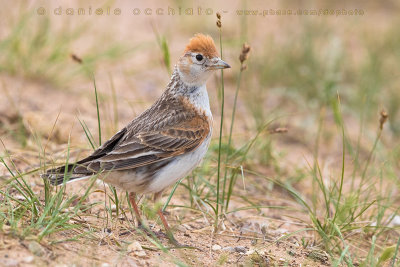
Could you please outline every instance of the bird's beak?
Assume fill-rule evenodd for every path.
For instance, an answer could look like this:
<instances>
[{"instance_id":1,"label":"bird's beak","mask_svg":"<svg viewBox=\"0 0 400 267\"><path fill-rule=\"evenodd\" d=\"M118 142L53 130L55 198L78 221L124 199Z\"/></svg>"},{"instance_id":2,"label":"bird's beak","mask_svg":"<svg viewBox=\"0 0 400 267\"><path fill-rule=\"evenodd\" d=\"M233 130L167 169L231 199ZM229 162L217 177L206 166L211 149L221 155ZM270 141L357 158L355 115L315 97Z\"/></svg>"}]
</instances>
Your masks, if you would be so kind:
<instances>
[{"instance_id":1,"label":"bird's beak","mask_svg":"<svg viewBox=\"0 0 400 267\"><path fill-rule=\"evenodd\" d=\"M231 68L231 66L227 63L221 59L219 58L213 58L215 59L211 62L213 62L210 66L209 68L213 70L220 69Z\"/></svg>"}]
</instances>

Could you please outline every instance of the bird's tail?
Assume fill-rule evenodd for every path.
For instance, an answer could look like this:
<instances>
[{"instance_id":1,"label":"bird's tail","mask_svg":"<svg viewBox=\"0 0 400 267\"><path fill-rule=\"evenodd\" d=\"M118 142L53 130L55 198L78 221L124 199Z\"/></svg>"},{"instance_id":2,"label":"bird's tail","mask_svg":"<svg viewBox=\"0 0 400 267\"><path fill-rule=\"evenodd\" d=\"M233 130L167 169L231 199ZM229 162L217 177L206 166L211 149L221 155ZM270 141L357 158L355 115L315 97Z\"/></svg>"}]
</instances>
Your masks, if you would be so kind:
<instances>
[{"instance_id":1,"label":"bird's tail","mask_svg":"<svg viewBox=\"0 0 400 267\"><path fill-rule=\"evenodd\" d=\"M75 173L74 170L76 166L76 164L70 164L68 165L59 167L48 170L43 174L41 174L41 178L46 179L53 185L59 185L64 183L64 181L67 183L88 178L92 175L88 175L88 173Z\"/></svg>"}]
</instances>

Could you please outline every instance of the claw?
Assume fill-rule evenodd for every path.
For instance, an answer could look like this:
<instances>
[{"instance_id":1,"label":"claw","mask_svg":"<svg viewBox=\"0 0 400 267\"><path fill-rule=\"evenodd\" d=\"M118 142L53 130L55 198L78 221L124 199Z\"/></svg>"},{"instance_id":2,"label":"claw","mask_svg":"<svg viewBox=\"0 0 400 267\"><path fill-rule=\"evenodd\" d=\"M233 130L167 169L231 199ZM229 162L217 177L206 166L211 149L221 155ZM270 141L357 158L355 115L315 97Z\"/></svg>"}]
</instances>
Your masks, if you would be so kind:
<instances>
[{"instance_id":1,"label":"claw","mask_svg":"<svg viewBox=\"0 0 400 267\"><path fill-rule=\"evenodd\" d=\"M166 232L167 237L170 243L173 245L177 247L181 247L182 246L175 238L172 232L172 230L171 232L170 230Z\"/></svg>"}]
</instances>

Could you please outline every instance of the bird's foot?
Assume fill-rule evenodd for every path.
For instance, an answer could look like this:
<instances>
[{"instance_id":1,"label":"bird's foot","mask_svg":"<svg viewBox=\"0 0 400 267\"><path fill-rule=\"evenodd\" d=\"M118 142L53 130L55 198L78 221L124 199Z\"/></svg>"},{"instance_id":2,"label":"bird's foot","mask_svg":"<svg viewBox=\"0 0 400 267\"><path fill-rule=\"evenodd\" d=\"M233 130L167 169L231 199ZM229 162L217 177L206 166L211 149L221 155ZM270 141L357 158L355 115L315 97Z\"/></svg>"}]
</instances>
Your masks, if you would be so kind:
<instances>
[{"instance_id":1,"label":"bird's foot","mask_svg":"<svg viewBox=\"0 0 400 267\"><path fill-rule=\"evenodd\" d=\"M165 232L167 233L165 234L171 244L177 247L182 247L185 245L180 244L175 238L172 232L173 231L168 230L170 231Z\"/></svg>"},{"instance_id":2,"label":"bird's foot","mask_svg":"<svg viewBox=\"0 0 400 267\"><path fill-rule=\"evenodd\" d=\"M151 237L159 239L168 239L168 242L173 246L168 248L169 249L185 248L190 249L196 249L201 250L201 249L188 245L179 243L174 236L171 230L164 232L161 230L157 231L153 231L150 227L142 223L138 225L137 229L148 236Z\"/></svg>"},{"instance_id":3,"label":"bird's foot","mask_svg":"<svg viewBox=\"0 0 400 267\"><path fill-rule=\"evenodd\" d=\"M196 249L201 250L201 249L188 245L179 243L175 238L172 232L173 231L168 231L162 235L166 236L169 241L170 244L174 246L174 248L181 248L192 249Z\"/></svg>"},{"instance_id":4,"label":"bird's foot","mask_svg":"<svg viewBox=\"0 0 400 267\"><path fill-rule=\"evenodd\" d=\"M150 226L141 222L139 222L137 227L136 229L147 234L148 235L154 234L153 233L153 232L150 227Z\"/></svg>"}]
</instances>

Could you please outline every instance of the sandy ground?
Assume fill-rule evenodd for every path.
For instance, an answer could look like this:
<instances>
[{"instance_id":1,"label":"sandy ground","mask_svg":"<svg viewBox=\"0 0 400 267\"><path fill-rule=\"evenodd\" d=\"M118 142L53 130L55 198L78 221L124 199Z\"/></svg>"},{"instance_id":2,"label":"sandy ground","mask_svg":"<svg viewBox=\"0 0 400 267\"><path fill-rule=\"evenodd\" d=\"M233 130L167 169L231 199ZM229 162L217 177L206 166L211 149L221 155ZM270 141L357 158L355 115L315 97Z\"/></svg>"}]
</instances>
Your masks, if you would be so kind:
<instances>
[{"instance_id":1,"label":"sandy ground","mask_svg":"<svg viewBox=\"0 0 400 267\"><path fill-rule=\"evenodd\" d=\"M93 228L94 232L90 238L85 237L75 241L51 244L51 242L71 238L82 231L64 232L52 235L39 244L31 237L21 239L7 231L7 225L4 233L0 233L0 261L5 266L100 266L173 266L176 259L193 266L215 265L219 262L223 265L273 264L295 266L320 266L329 264L327 253L316 248L310 249L303 248L301 239L305 237L312 243L313 236L303 233L278 240L287 233L306 228L304 221L308 219L300 211L297 218L283 215L279 210L265 209L261 212L255 211L240 211L229 215L224 223L224 230L214 235L211 221L199 213L180 208L170 208L168 217L177 239L182 244L195 247L194 249L169 249L168 253L160 251L142 235L137 233L132 226L133 220L129 211L127 218L113 219L108 224L104 214L104 207L99 207L87 214L83 214L82 221L74 223L84 224L85 231ZM18 108L18 112L24 115L23 123L27 129L34 129L35 134L43 136L42 140L51 159L60 162L64 160L68 139L71 132L71 158L80 157L89 152L86 138L76 119L77 109L90 128L96 128L96 117L94 105L88 89L60 90L33 81L2 75L1 79L7 88L16 88L8 91L8 98L1 98L2 123L11 127L16 127L15 119L19 115L13 108L14 103ZM40 161L37 152L37 145L30 138L26 147L22 149L13 136L6 135L3 140L20 170L26 171L39 166ZM278 190L272 195L264 195L258 190L249 185L245 191L241 185L239 190L255 199L264 199L262 205L279 206L289 206L293 204L293 200L284 200L286 193ZM69 184L66 192L81 194L88 182L83 181ZM43 185L37 174L29 179L34 191L43 196ZM171 203L177 205L189 200L179 189ZM89 196L89 202L104 201L104 194L94 193ZM154 232L161 233L160 222L149 220ZM132 242L139 242L143 250L137 251L130 251L129 247ZM234 197L230 208L243 207L241 200ZM60 113L50 142L44 142L51 132L59 111ZM128 114L136 112L121 112L120 121L130 120ZM160 240L166 247L170 246L165 236L161 235ZM263 173L274 173L270 168L264 168ZM95 187L103 191L104 186L100 183ZM7 174L6 169L1 169L3 175ZM126 92L128 99L132 93Z\"/></svg>"}]
</instances>

